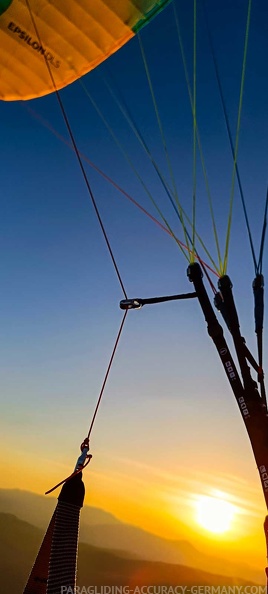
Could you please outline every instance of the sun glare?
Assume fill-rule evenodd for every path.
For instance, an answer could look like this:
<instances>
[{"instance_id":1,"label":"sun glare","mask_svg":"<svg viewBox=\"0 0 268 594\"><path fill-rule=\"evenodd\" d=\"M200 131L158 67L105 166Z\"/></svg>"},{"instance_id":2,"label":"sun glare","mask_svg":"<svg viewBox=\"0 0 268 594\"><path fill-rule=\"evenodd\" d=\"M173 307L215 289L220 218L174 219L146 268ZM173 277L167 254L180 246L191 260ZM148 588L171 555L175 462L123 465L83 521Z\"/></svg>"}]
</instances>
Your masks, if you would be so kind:
<instances>
[{"instance_id":1,"label":"sun glare","mask_svg":"<svg viewBox=\"0 0 268 594\"><path fill-rule=\"evenodd\" d=\"M196 514L197 522L205 529L213 533L222 534L230 529L235 513L235 507L230 503L222 498L218 497L199 495L195 504L196 506Z\"/></svg>"}]
</instances>

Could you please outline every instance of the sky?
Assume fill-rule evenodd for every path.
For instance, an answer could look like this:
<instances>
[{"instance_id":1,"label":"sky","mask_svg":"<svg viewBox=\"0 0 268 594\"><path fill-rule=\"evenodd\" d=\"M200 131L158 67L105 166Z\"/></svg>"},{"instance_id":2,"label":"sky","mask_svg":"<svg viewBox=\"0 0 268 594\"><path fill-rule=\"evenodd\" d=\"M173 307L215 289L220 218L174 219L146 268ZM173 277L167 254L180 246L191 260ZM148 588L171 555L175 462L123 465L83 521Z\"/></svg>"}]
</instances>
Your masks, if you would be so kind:
<instances>
[{"instance_id":1,"label":"sky","mask_svg":"<svg viewBox=\"0 0 268 594\"><path fill-rule=\"evenodd\" d=\"M118 302L124 298L73 151L57 135L69 140L54 94L27 102L1 102L1 294L1 486L43 493L71 472L90 423L122 317ZM87 493L86 502L104 508L124 520L170 538L186 537L204 550L218 550L227 555L231 549L253 564L266 562L262 529L265 508L255 464L243 424L196 299L149 306L128 314L91 439L93 459L84 474ZM90 101L90 95L122 143L177 236L184 241L182 228L150 163L119 110L108 87L126 103L165 177L169 174L137 40L135 38L98 68L82 78L88 94L77 81L60 93L80 151L152 214L159 218L147 194ZM129 297L146 297L182 293L193 290L186 276L187 261L175 242L85 161L87 175ZM191 217L193 185L193 131L191 110L171 4L140 33L142 38L181 203ZM268 82L266 74L268 47L267 31L268 9L265 0L252 3L238 160L253 238L258 253L267 184ZM222 250L226 231L232 178L232 162L201 3L197 6L197 88L196 113ZM233 137L235 137L247 10L247 0L207 1L208 15ZM228 272L232 280L243 334L256 357L252 289L254 271L238 189L236 184ZM212 535L195 522L195 498L220 492L237 508L234 525L224 536ZM197 228L211 253L216 254L199 152L197 156ZM176 1L190 81L193 77L193 9L189 0ZM267 331L264 337L264 352L267 357ZM264 253L264 273L268 263Z\"/></svg>"}]
</instances>

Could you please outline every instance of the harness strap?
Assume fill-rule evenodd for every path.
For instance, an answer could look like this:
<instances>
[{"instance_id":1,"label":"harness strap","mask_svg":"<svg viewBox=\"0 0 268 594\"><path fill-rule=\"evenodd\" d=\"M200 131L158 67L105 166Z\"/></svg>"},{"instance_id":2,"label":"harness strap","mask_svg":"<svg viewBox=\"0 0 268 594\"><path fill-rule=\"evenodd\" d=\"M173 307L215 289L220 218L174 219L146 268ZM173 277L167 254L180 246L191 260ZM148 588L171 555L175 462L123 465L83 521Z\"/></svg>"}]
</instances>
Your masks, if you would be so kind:
<instances>
[{"instance_id":1,"label":"harness strap","mask_svg":"<svg viewBox=\"0 0 268 594\"><path fill-rule=\"evenodd\" d=\"M82 473L81 471L63 485L59 496L57 505L42 543L26 585L23 594L61 594L63 586L75 592L79 527L80 511L83 505L85 489L82 479Z\"/></svg>"}]
</instances>

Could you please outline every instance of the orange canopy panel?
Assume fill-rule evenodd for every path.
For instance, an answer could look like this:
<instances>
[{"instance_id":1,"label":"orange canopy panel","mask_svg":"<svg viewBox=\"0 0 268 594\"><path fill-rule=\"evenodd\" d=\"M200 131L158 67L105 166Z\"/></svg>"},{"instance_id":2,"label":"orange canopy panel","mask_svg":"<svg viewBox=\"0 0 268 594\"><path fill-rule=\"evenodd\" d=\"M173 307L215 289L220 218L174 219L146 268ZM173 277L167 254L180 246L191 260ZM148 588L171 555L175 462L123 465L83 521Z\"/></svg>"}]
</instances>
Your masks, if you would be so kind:
<instances>
[{"instance_id":1,"label":"orange canopy panel","mask_svg":"<svg viewBox=\"0 0 268 594\"><path fill-rule=\"evenodd\" d=\"M0 0L0 98L4 100L24 100L46 95L71 83L97 66L134 36L136 32L167 4L169 0L6 0Z\"/></svg>"}]
</instances>

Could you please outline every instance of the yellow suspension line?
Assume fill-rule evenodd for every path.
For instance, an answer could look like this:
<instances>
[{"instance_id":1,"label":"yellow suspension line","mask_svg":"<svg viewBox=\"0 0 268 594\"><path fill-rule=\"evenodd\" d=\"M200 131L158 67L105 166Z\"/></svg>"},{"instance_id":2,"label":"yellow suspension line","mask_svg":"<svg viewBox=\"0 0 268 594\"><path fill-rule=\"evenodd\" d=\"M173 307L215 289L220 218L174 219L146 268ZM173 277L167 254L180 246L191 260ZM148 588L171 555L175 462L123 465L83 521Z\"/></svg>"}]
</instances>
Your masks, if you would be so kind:
<instances>
[{"instance_id":1,"label":"yellow suspension line","mask_svg":"<svg viewBox=\"0 0 268 594\"><path fill-rule=\"evenodd\" d=\"M197 140L205 183L206 190L208 198L209 207L212 223L214 236L217 252L219 264L218 268L213 262L213 264L218 273L222 263L221 258L219 242L216 225L212 201L212 197L209 185L208 177L206 169L203 151L197 122L196 118L196 130ZM174 14L180 48L184 71L188 93L192 112L193 114L193 100L189 77L184 50L180 28L178 16L175 4L173 4ZM207 249L206 252L209 257L212 262L213 260ZM199 237L197 238L201 241Z\"/></svg>"},{"instance_id":2,"label":"yellow suspension line","mask_svg":"<svg viewBox=\"0 0 268 594\"><path fill-rule=\"evenodd\" d=\"M192 213L192 238L193 254L191 259L191 263L193 263L195 259L195 238L196 216L196 188L197 184L196 163L196 0L194 0L194 16L193 39L193 108L192 112L193 120L193 190Z\"/></svg>"},{"instance_id":3,"label":"yellow suspension line","mask_svg":"<svg viewBox=\"0 0 268 594\"><path fill-rule=\"evenodd\" d=\"M154 108L159 129L160 134L164 149L165 154L173 188L174 196L176 203L178 207L180 220L183 230L184 234L185 242L187 246L189 253L192 253L192 248L190 245L186 227L184 221L183 214L183 210L179 200L174 176L172 167L167 147L167 145L160 116L156 99L151 79L147 62L142 42L139 33L138 38L140 46L141 54L143 61L145 70Z\"/></svg>"},{"instance_id":4,"label":"yellow suspension line","mask_svg":"<svg viewBox=\"0 0 268 594\"><path fill-rule=\"evenodd\" d=\"M227 228L225 251L223 265L221 272L222 275L226 274L230 240L230 233L231 229L233 208L234 196L235 183L236 177L236 168L238 152L239 142L240 129L241 125L241 118L243 98L244 87L246 66L248 43L250 22L251 10L251 0L249 0L248 5L247 19L246 28L244 50L242 72L240 90L237 124L235 146L232 174L231 190L229 212Z\"/></svg>"},{"instance_id":5,"label":"yellow suspension line","mask_svg":"<svg viewBox=\"0 0 268 594\"><path fill-rule=\"evenodd\" d=\"M119 140L114 131L104 116L102 112L94 100L91 95L82 81L79 81L82 88L96 110L99 116L103 122L107 129L111 135L115 143L121 151L127 161L132 169L135 175L141 184L146 193L163 221L168 229L171 235L174 239L179 247L186 258L189 263L190 261L191 249L187 243L187 249L185 252L179 241L161 210L157 204L150 191L140 175L137 170L124 147Z\"/></svg>"}]
</instances>

